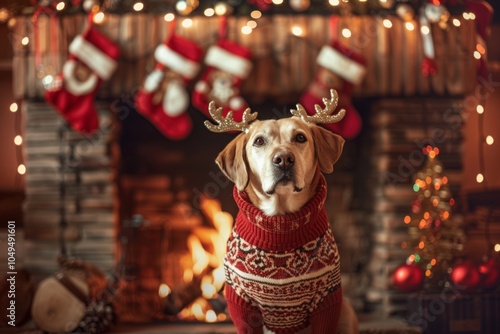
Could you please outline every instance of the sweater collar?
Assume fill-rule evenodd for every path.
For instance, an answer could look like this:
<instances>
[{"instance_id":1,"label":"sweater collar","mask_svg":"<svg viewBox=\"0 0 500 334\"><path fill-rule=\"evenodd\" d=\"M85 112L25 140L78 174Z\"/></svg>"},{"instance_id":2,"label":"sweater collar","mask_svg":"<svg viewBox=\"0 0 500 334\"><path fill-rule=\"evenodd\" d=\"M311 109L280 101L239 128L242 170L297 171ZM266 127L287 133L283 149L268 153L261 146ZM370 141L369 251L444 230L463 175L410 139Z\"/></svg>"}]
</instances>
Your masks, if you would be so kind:
<instances>
[{"instance_id":1,"label":"sweater collar","mask_svg":"<svg viewBox=\"0 0 500 334\"><path fill-rule=\"evenodd\" d=\"M268 216L250 202L247 194L234 188L233 193L234 198L240 210L238 215L237 226L239 230L246 230L251 226L252 231L260 233L283 235L292 233L296 234L300 230L304 230L308 231L320 229L324 232L326 228L324 223L328 224L326 220L326 214L324 206L327 192L325 177L320 173L319 182L315 194L303 207L300 211L284 215ZM318 216L321 216L321 226L317 226ZM308 223L314 222L313 225Z\"/></svg>"}]
</instances>

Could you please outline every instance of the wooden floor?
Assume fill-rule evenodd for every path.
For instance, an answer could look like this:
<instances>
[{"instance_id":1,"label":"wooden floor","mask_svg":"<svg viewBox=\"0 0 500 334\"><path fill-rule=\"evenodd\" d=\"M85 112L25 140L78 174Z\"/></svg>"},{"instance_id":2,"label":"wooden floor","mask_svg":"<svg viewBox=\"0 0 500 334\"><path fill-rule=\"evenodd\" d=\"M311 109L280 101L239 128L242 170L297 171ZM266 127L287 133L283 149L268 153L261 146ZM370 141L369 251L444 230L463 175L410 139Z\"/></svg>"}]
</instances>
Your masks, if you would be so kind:
<instances>
[{"instance_id":1,"label":"wooden floor","mask_svg":"<svg viewBox=\"0 0 500 334\"><path fill-rule=\"evenodd\" d=\"M155 324L119 324L113 327L110 331L105 332L111 334L161 334L238 334L231 323L215 324L169 323L157 323ZM360 324L360 334L420 334L421 330L417 328L409 328L404 321L400 319L385 319L381 320L367 319L361 319ZM44 334L43 332L35 328L33 324L28 324L20 328L9 327L5 328L0 328L0 333L5 334Z\"/></svg>"}]
</instances>

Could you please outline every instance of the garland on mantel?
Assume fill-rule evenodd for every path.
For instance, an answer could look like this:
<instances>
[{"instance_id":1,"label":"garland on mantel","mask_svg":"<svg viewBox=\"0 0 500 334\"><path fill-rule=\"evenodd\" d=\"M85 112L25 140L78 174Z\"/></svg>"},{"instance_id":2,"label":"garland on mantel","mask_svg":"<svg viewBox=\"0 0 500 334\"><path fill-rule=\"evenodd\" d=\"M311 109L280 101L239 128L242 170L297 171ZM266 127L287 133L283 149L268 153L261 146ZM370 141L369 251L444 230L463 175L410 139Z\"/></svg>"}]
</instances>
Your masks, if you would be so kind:
<instances>
[{"instance_id":1,"label":"garland on mantel","mask_svg":"<svg viewBox=\"0 0 500 334\"><path fill-rule=\"evenodd\" d=\"M425 12L427 16L437 17L444 20L454 15L460 15L465 12L469 12L468 5L469 0L287 0L229 0L223 1L213 0L209 1L189 0L31 0L32 7L24 7L16 3L4 8L4 16L13 16L20 13L27 14L32 14L36 7L47 7L66 14L88 11L97 6L103 11L116 14L136 12L159 13L172 13L184 16L199 16L226 15L247 16L256 11L260 11L262 15L285 14L295 14L326 15L338 14L345 15L398 15L404 20L411 20L421 12Z\"/></svg>"}]
</instances>

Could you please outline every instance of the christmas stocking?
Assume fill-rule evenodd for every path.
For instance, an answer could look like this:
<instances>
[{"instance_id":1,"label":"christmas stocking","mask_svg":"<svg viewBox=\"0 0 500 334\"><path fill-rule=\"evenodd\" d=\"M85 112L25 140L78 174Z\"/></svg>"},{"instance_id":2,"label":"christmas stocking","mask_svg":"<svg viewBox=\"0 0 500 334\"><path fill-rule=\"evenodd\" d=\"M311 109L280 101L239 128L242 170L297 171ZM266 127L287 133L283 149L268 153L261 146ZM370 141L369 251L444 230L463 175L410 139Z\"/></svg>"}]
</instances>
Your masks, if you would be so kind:
<instances>
[{"instance_id":1,"label":"christmas stocking","mask_svg":"<svg viewBox=\"0 0 500 334\"><path fill-rule=\"evenodd\" d=\"M365 73L365 63L364 58L360 55L355 53L344 45L336 41L329 45L323 46L317 58L318 69L314 80L300 98L300 102L312 116L315 111L314 105L317 104L323 108L322 98L328 98L330 95L329 90L333 88L339 93L339 104L336 112L342 108L346 109L346 114L340 122L331 124L324 124L325 127L347 139L351 139L358 135L361 128L361 118L359 114L352 104L351 99L351 94L354 87L362 81Z\"/></svg>"},{"instance_id":2,"label":"christmas stocking","mask_svg":"<svg viewBox=\"0 0 500 334\"><path fill-rule=\"evenodd\" d=\"M117 59L120 53L119 48L91 25L83 35L78 35L72 42L69 47L70 56L63 66L62 73L57 76L45 93L46 100L53 105L75 131L83 133L92 133L99 128L98 116L93 103L96 92L102 80L107 80L111 77L117 66Z\"/></svg>"},{"instance_id":3,"label":"christmas stocking","mask_svg":"<svg viewBox=\"0 0 500 334\"><path fill-rule=\"evenodd\" d=\"M252 67L250 50L233 42L226 40L221 40L215 45L211 46L207 52L204 62L208 66L201 78L196 84L192 96L192 102L194 106L209 118L208 105L210 101L215 101L217 107L222 107L224 117L230 110L234 111L234 119L240 122L244 111L248 106L246 102L240 95L239 88L243 82L248 76Z\"/></svg>"},{"instance_id":4,"label":"christmas stocking","mask_svg":"<svg viewBox=\"0 0 500 334\"><path fill-rule=\"evenodd\" d=\"M160 44L156 49L154 55L157 62L155 70L147 76L143 86L136 96L136 105L138 112L150 120L163 135L172 140L181 140L188 136L192 128L192 120L186 112L189 104L189 97L186 91L186 84L197 75L200 66L199 62L202 56L202 49L193 42L173 34L164 44Z\"/></svg>"}]
</instances>

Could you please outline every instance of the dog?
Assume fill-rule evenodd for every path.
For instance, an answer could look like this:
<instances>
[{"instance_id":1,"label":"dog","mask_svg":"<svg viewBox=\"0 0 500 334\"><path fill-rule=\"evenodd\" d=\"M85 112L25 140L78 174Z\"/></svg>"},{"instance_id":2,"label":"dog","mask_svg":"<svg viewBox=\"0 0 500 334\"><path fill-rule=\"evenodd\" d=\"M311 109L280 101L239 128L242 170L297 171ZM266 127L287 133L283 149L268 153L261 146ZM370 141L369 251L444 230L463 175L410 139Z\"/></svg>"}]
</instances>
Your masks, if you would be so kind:
<instances>
[{"instance_id":1,"label":"dog","mask_svg":"<svg viewBox=\"0 0 500 334\"><path fill-rule=\"evenodd\" d=\"M239 209L234 228L228 242L224 264L226 277L225 294L230 315L239 333L306 333L320 334L335 333L339 327L356 332L357 324L354 312L348 303L343 303L338 252L327 218L324 206L326 195L326 183L323 173L331 173L335 162L339 159L344 145L343 138L316 124L327 121L338 121L346 111L342 110L336 115L331 115L339 99L333 89L331 101L324 99L325 109L316 108L316 115L310 117L300 104L292 113L294 117L276 120L256 121L256 113L250 114L250 109L246 110L241 123L233 122L231 113L222 118L222 108L216 109L212 102L209 111L213 118L220 123L218 127L206 122L207 127L212 131L221 132L235 129L244 131L229 143L217 156L216 163L225 175L235 184L233 195Z\"/></svg>"}]
</instances>

